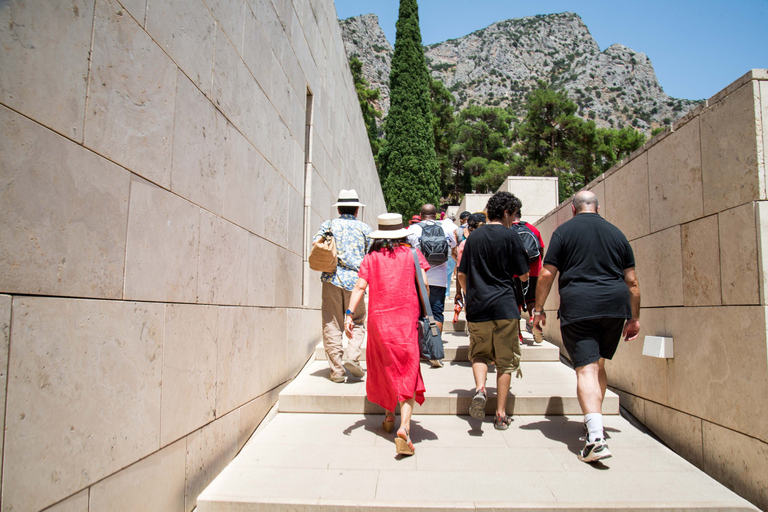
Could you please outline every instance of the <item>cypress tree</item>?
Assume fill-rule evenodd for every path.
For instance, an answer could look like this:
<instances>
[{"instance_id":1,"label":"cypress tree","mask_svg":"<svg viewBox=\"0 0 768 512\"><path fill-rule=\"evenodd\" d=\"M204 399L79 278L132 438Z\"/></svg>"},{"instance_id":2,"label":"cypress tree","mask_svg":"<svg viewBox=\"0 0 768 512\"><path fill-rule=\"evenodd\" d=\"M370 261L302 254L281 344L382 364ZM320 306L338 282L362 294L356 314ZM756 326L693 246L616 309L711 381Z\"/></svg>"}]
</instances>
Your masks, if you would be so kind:
<instances>
[{"instance_id":1,"label":"cypress tree","mask_svg":"<svg viewBox=\"0 0 768 512\"><path fill-rule=\"evenodd\" d=\"M419 212L421 205L425 203L438 204L440 196L440 174L434 146L434 135L432 129L430 79L423 51L420 33L417 0L401 0L396 28L396 39L390 77L390 107L385 126L386 144L380 153L381 173L380 177L386 202L389 211L403 214L406 219Z\"/></svg>"}]
</instances>

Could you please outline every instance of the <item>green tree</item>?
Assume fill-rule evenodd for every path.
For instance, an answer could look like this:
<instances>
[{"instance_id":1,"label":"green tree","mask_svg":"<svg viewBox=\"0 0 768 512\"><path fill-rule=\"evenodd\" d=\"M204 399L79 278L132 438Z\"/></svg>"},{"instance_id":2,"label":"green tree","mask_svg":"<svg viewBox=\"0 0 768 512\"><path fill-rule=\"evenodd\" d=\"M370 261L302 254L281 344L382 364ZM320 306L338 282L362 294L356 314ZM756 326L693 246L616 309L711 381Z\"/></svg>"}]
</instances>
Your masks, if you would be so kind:
<instances>
[{"instance_id":1,"label":"green tree","mask_svg":"<svg viewBox=\"0 0 768 512\"><path fill-rule=\"evenodd\" d=\"M396 39L390 75L390 107L385 126L386 144L379 153L380 177L388 210L403 214L406 218L418 212L423 203L439 204L440 195L440 173L436 157L432 120L430 88L430 79L424 56L419 25L417 0L401 0L397 24Z\"/></svg>"},{"instance_id":2,"label":"green tree","mask_svg":"<svg viewBox=\"0 0 768 512\"><path fill-rule=\"evenodd\" d=\"M376 120L382 117L382 112L377 109L375 105L380 97L380 90L370 88L370 83L363 77L362 72L363 63L353 55L349 62L351 71L361 110L368 135L369 141L374 158L376 161L381 145L381 140L379 136L379 131Z\"/></svg>"},{"instance_id":3,"label":"green tree","mask_svg":"<svg viewBox=\"0 0 768 512\"><path fill-rule=\"evenodd\" d=\"M455 101L452 95L440 80L432 78L430 80L432 123L436 157L440 174L441 197L448 197L451 189L454 184L451 162L450 150L455 138Z\"/></svg>"}]
</instances>

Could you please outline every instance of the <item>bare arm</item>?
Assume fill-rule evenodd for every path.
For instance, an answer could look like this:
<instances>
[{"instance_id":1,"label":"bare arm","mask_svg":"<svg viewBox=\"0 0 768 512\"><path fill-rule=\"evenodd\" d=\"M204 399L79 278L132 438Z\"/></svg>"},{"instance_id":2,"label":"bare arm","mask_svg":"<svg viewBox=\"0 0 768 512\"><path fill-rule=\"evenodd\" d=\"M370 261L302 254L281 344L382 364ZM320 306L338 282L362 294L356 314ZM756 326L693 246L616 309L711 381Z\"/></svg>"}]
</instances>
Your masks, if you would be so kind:
<instances>
[{"instance_id":1,"label":"bare arm","mask_svg":"<svg viewBox=\"0 0 768 512\"><path fill-rule=\"evenodd\" d=\"M457 281L463 294L467 293L466 292L467 280L467 276L463 272L457 271ZM465 306L466 308L466 304L465 302Z\"/></svg>"},{"instance_id":2,"label":"bare arm","mask_svg":"<svg viewBox=\"0 0 768 512\"><path fill-rule=\"evenodd\" d=\"M365 279L359 277L352 291L348 308L351 311L355 311L359 303L363 298L365 290L367 289L368 283ZM352 315L345 315L344 324L344 330L348 337L351 337L354 326L352 319Z\"/></svg>"},{"instance_id":3,"label":"bare arm","mask_svg":"<svg viewBox=\"0 0 768 512\"><path fill-rule=\"evenodd\" d=\"M624 269L624 280L629 289L630 295L630 302L632 318L626 322L623 333L624 339L627 341L637 338L640 328L639 315L640 317L640 305L641 301L639 285L636 274L635 268Z\"/></svg>"},{"instance_id":4,"label":"bare arm","mask_svg":"<svg viewBox=\"0 0 768 512\"><path fill-rule=\"evenodd\" d=\"M538 278L536 290L535 314L533 322L536 329L542 331L541 327L546 325L546 316L543 310L543 307L549 294L553 283L558 271L554 265L544 264L540 272Z\"/></svg>"}]
</instances>

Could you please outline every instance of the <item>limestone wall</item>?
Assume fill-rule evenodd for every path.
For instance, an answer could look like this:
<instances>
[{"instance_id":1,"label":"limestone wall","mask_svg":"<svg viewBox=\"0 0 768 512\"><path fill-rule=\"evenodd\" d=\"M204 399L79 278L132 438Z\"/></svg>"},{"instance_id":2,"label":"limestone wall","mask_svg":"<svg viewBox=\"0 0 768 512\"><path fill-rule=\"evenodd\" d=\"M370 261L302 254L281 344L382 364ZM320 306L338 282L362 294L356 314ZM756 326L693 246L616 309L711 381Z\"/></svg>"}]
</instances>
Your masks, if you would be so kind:
<instances>
[{"instance_id":1,"label":"limestone wall","mask_svg":"<svg viewBox=\"0 0 768 512\"><path fill-rule=\"evenodd\" d=\"M365 204L364 219L370 223L385 209L348 65L332 0L11 0L0 2L0 321L0 386L3 390L2 510L102 511L135 510L190 511L198 493L229 462L274 403L282 384L294 377L319 339L319 278L303 266L309 237L328 216L340 188L356 188Z\"/></svg>"},{"instance_id":2,"label":"limestone wall","mask_svg":"<svg viewBox=\"0 0 768 512\"><path fill-rule=\"evenodd\" d=\"M509 176L499 188L496 192L503 191L512 193L521 200L523 205L522 210L522 220L530 223L534 223L547 214L554 208L558 206L558 178L552 177Z\"/></svg>"},{"instance_id":3,"label":"limestone wall","mask_svg":"<svg viewBox=\"0 0 768 512\"><path fill-rule=\"evenodd\" d=\"M642 298L640 339L622 344L608 367L610 385L620 393L623 405L673 448L699 467L763 509L768 509L768 364L766 325L768 298L768 196L766 189L766 152L768 148L768 70L753 70L702 105L587 187L597 193L601 206L600 213L624 232L634 248ZM648 334L674 337L674 359L656 359L642 355L642 338ZM564 203L537 224L547 242L556 227L571 218L570 203ZM554 312L559 305L556 290L545 306L550 313L545 334L548 339L560 340Z\"/></svg>"}]
</instances>

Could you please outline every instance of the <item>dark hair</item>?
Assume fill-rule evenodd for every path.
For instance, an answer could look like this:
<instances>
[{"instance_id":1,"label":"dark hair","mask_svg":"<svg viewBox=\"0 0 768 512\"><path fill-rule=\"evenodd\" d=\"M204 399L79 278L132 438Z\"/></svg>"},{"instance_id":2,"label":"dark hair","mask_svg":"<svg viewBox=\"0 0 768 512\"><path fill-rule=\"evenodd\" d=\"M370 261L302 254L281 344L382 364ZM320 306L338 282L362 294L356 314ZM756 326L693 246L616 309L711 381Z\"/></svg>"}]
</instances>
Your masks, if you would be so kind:
<instances>
[{"instance_id":1,"label":"dark hair","mask_svg":"<svg viewBox=\"0 0 768 512\"><path fill-rule=\"evenodd\" d=\"M396 239L372 239L371 247L368 252L370 253L383 251L381 250L385 249L392 250L397 247L404 245L407 245L407 237L404 237Z\"/></svg>"},{"instance_id":2,"label":"dark hair","mask_svg":"<svg viewBox=\"0 0 768 512\"><path fill-rule=\"evenodd\" d=\"M338 209L338 213L341 215L347 214L351 215L355 215L358 210L359 207L355 206L339 206Z\"/></svg>"},{"instance_id":3,"label":"dark hair","mask_svg":"<svg viewBox=\"0 0 768 512\"><path fill-rule=\"evenodd\" d=\"M465 211L461 213L459 217L460 220L463 220L467 218L471 215L471 212L467 211Z\"/></svg>"},{"instance_id":4,"label":"dark hair","mask_svg":"<svg viewBox=\"0 0 768 512\"><path fill-rule=\"evenodd\" d=\"M518 198L510 193L505 191L501 191L493 195L489 200L486 206L487 216L490 221L496 220L500 220L503 218L505 211L512 215L520 208L517 206L521 204Z\"/></svg>"},{"instance_id":5,"label":"dark hair","mask_svg":"<svg viewBox=\"0 0 768 512\"><path fill-rule=\"evenodd\" d=\"M471 231L473 231L482 225L486 224L486 216L482 213L476 213L470 215L467 221L468 229Z\"/></svg>"}]
</instances>

